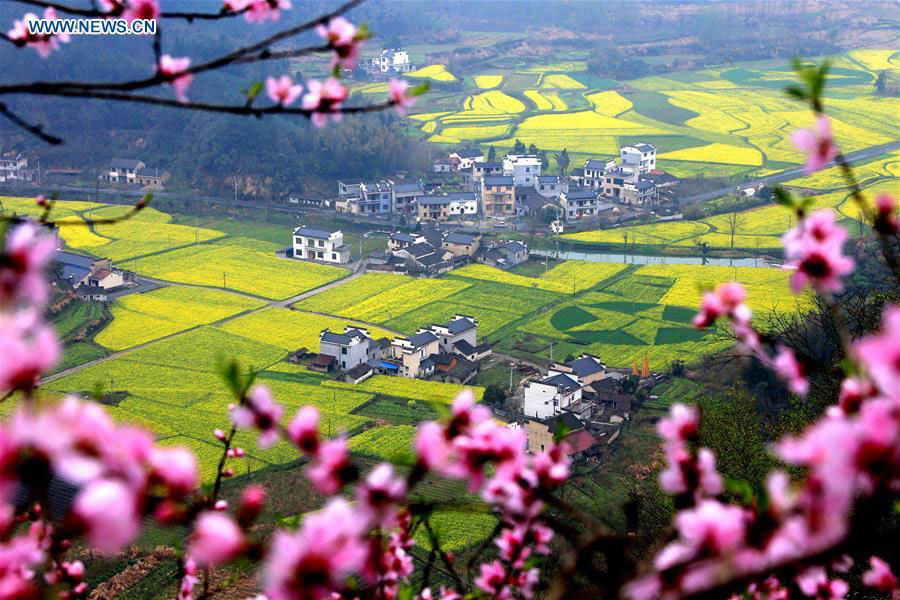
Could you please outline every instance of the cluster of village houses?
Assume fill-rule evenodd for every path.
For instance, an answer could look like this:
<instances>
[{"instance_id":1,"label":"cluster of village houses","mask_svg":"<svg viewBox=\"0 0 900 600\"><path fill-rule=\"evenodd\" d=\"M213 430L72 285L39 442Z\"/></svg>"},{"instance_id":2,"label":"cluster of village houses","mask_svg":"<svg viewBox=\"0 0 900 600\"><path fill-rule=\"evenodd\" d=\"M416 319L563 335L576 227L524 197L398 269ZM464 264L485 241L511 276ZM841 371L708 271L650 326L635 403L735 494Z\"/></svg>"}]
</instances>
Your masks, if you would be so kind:
<instances>
[{"instance_id":1,"label":"cluster of village houses","mask_svg":"<svg viewBox=\"0 0 900 600\"><path fill-rule=\"evenodd\" d=\"M460 150L433 161L434 174L459 175L464 191L436 194L427 192L421 181L405 179L369 180L339 180L338 195L333 204L335 211L357 215L402 215L410 221L431 222L472 220L479 217L497 222L550 211L564 222L599 219L616 215L623 207L650 209L659 204L661 193L678 183L678 178L656 168L656 148L647 142L619 148L619 161L590 159L566 177L543 174L541 157L531 154L508 154L499 161L487 161L482 150Z\"/></svg>"}]
</instances>

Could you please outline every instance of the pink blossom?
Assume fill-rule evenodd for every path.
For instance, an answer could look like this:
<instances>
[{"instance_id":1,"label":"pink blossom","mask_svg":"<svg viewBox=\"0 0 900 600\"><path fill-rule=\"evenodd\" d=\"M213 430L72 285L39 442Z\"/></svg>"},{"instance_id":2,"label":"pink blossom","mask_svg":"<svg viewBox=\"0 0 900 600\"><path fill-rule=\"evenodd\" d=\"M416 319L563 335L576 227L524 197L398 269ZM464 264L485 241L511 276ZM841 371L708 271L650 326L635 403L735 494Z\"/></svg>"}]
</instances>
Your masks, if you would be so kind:
<instances>
[{"instance_id":1,"label":"pink blossom","mask_svg":"<svg viewBox=\"0 0 900 600\"><path fill-rule=\"evenodd\" d=\"M258 444L263 449L270 447L278 440L279 435L278 426L284 410L283 406L275 402L270 390L265 385L255 385L250 391L243 404L232 410L232 420L236 426L245 428L253 426L259 431Z\"/></svg>"},{"instance_id":2,"label":"pink blossom","mask_svg":"<svg viewBox=\"0 0 900 600\"><path fill-rule=\"evenodd\" d=\"M726 505L714 500L704 499L694 509L684 510L678 513L674 519L682 540L689 546L693 548L706 548L715 553L720 553L735 549L744 540L746 521L745 511L739 507Z\"/></svg>"},{"instance_id":3,"label":"pink blossom","mask_svg":"<svg viewBox=\"0 0 900 600\"><path fill-rule=\"evenodd\" d=\"M40 376L57 362L61 354L61 348L54 331L42 322L36 310L28 309L11 314L0 312L0 356L4 357L0 363L0 395L15 389L29 390L35 386Z\"/></svg>"},{"instance_id":4,"label":"pink blossom","mask_svg":"<svg viewBox=\"0 0 900 600\"><path fill-rule=\"evenodd\" d=\"M360 514L373 524L386 529L396 526L396 504L403 499L406 491L406 484L404 480L393 476L393 469L391 465L386 463L381 463L372 470L364 482L357 489L357 498L360 510Z\"/></svg>"},{"instance_id":5,"label":"pink blossom","mask_svg":"<svg viewBox=\"0 0 900 600\"><path fill-rule=\"evenodd\" d=\"M137 19L148 20L158 20L160 12L157 0L128 0L128 5L121 17L129 22Z\"/></svg>"},{"instance_id":6,"label":"pink blossom","mask_svg":"<svg viewBox=\"0 0 900 600\"><path fill-rule=\"evenodd\" d=\"M315 459L307 468L306 472L307 476L321 493L328 495L336 494L348 479L348 472L353 468L349 460L346 439L342 437L326 441L321 444Z\"/></svg>"},{"instance_id":7,"label":"pink blossom","mask_svg":"<svg viewBox=\"0 0 900 600\"><path fill-rule=\"evenodd\" d=\"M699 448L697 455L697 466L699 474L699 490L709 496L715 496L721 494L724 489L724 483L722 477L716 470L716 461L715 454L708 448Z\"/></svg>"},{"instance_id":8,"label":"pink blossom","mask_svg":"<svg viewBox=\"0 0 900 600\"><path fill-rule=\"evenodd\" d=\"M224 0L224 10L234 13L240 13L248 7L250 0Z\"/></svg>"},{"instance_id":9,"label":"pink blossom","mask_svg":"<svg viewBox=\"0 0 900 600\"><path fill-rule=\"evenodd\" d=\"M804 374L804 370L802 365L796 358L792 350L780 344L777 348L777 354L773 362L774 367L779 376L787 383L791 391L801 397L807 394L809 387L809 383Z\"/></svg>"},{"instance_id":10,"label":"pink blossom","mask_svg":"<svg viewBox=\"0 0 900 600\"><path fill-rule=\"evenodd\" d=\"M820 170L830 161L834 159L839 152L832 136L829 120L821 114L817 118L813 129L798 129L793 132L791 138L795 147L806 154L807 158L805 167L807 174Z\"/></svg>"},{"instance_id":11,"label":"pink blossom","mask_svg":"<svg viewBox=\"0 0 900 600\"><path fill-rule=\"evenodd\" d=\"M884 310L882 328L879 333L866 336L855 343L854 353L863 364L868 374L882 393L896 400L900 398L900 305L891 305Z\"/></svg>"},{"instance_id":12,"label":"pink blossom","mask_svg":"<svg viewBox=\"0 0 900 600\"><path fill-rule=\"evenodd\" d=\"M291 0L247 0L246 7L245 18L247 22L261 22L267 20L277 21L280 17L280 10L287 10L292 7Z\"/></svg>"},{"instance_id":13,"label":"pink blossom","mask_svg":"<svg viewBox=\"0 0 900 600\"><path fill-rule=\"evenodd\" d=\"M79 493L74 504L74 512L85 526L87 539L95 549L106 554L115 552L136 538L140 526L134 492L117 480L103 479L89 484Z\"/></svg>"},{"instance_id":14,"label":"pink blossom","mask_svg":"<svg viewBox=\"0 0 900 600\"><path fill-rule=\"evenodd\" d=\"M416 97L408 93L410 86L407 81L393 78L389 80L389 94L390 100L394 105L397 111L401 116L405 114L407 108L414 106L416 102Z\"/></svg>"},{"instance_id":15,"label":"pink blossom","mask_svg":"<svg viewBox=\"0 0 900 600\"><path fill-rule=\"evenodd\" d=\"M678 442L692 438L699 432L699 416L695 408L682 403L675 403L670 407L669 416L660 420L657 426L657 430L661 436L669 442Z\"/></svg>"},{"instance_id":16,"label":"pink blossom","mask_svg":"<svg viewBox=\"0 0 900 600\"><path fill-rule=\"evenodd\" d=\"M189 556L185 559L184 570L184 575L180 584L177 600L191 600L193 597L193 589L199 581L197 574L197 568L196 561Z\"/></svg>"},{"instance_id":17,"label":"pink blossom","mask_svg":"<svg viewBox=\"0 0 900 600\"><path fill-rule=\"evenodd\" d=\"M445 436L444 428L436 422L430 421L419 425L413 441L413 447L419 462L429 469L444 472L448 469L450 462L450 456L451 448Z\"/></svg>"},{"instance_id":18,"label":"pink blossom","mask_svg":"<svg viewBox=\"0 0 900 600\"><path fill-rule=\"evenodd\" d=\"M875 588L880 592L885 593L889 593L897 590L898 582L889 565L883 560L876 556L871 556L869 560L870 568L862 576L862 581L865 586Z\"/></svg>"},{"instance_id":19,"label":"pink blossom","mask_svg":"<svg viewBox=\"0 0 900 600\"><path fill-rule=\"evenodd\" d=\"M14 21L14 26L7 34L11 41L17 46L31 46L44 59L59 47L59 42L66 43L70 42L70 36L64 33L56 34L35 34L30 31L28 24L39 19L34 13L26 13L21 20ZM46 7L43 16L43 20L57 20L57 14L53 7Z\"/></svg>"},{"instance_id":20,"label":"pink blossom","mask_svg":"<svg viewBox=\"0 0 900 600\"><path fill-rule=\"evenodd\" d=\"M810 567L798 575L796 579L798 586L805 595L812 596L826 600L838 600L845 597L849 590L849 586L845 581L838 579L828 580L824 567Z\"/></svg>"},{"instance_id":21,"label":"pink blossom","mask_svg":"<svg viewBox=\"0 0 900 600\"><path fill-rule=\"evenodd\" d=\"M25 302L31 304L43 304L47 297L47 285L43 275L43 271L56 250L57 242L54 236L42 231L34 223L26 222L10 230L7 237L5 250L0 261L0 307L6 303Z\"/></svg>"},{"instance_id":22,"label":"pink blossom","mask_svg":"<svg viewBox=\"0 0 900 600\"><path fill-rule=\"evenodd\" d=\"M126 6L127 0L98 0L99 10L109 16L118 16L122 14Z\"/></svg>"},{"instance_id":23,"label":"pink blossom","mask_svg":"<svg viewBox=\"0 0 900 600\"><path fill-rule=\"evenodd\" d=\"M238 514L238 519L239 523L246 527L254 521L262 511L267 495L265 488L260 485L249 485L242 493L241 501Z\"/></svg>"},{"instance_id":24,"label":"pink blossom","mask_svg":"<svg viewBox=\"0 0 900 600\"><path fill-rule=\"evenodd\" d=\"M188 550L188 554L201 565L219 565L229 561L238 555L243 545L243 534L240 528L230 516L216 511L208 511L200 514L195 523Z\"/></svg>"},{"instance_id":25,"label":"pink blossom","mask_svg":"<svg viewBox=\"0 0 900 600\"><path fill-rule=\"evenodd\" d=\"M480 573L478 577L475 581L477 587L494 598L509 598L512 596L511 591L507 584L507 575L502 563L497 560L487 563L480 564Z\"/></svg>"},{"instance_id":26,"label":"pink blossom","mask_svg":"<svg viewBox=\"0 0 900 600\"><path fill-rule=\"evenodd\" d=\"M335 53L332 63L332 67L338 65L345 69L353 69L358 59L361 40L357 35L357 28L344 17L338 16L331 19L326 26L321 24L317 26L317 33L326 40Z\"/></svg>"},{"instance_id":27,"label":"pink blossom","mask_svg":"<svg viewBox=\"0 0 900 600\"><path fill-rule=\"evenodd\" d=\"M279 78L268 77L266 81L266 90L270 99L279 104L286 107L295 102L302 92L303 86L299 84L295 84L292 78L288 75L284 75Z\"/></svg>"},{"instance_id":28,"label":"pink blossom","mask_svg":"<svg viewBox=\"0 0 900 600\"><path fill-rule=\"evenodd\" d=\"M35 575L35 570L43 562L47 545L45 538L45 531L39 526L33 526L24 533L5 541L0 546L0 590L4 598L28 598L35 597L35 590L32 583Z\"/></svg>"},{"instance_id":29,"label":"pink blossom","mask_svg":"<svg viewBox=\"0 0 900 600\"><path fill-rule=\"evenodd\" d=\"M535 456L533 461L535 472L542 484L549 488L554 488L563 484L569 476L569 466L571 461L565 450L571 450L566 443L561 444L554 444L545 451L540 452Z\"/></svg>"},{"instance_id":30,"label":"pink blossom","mask_svg":"<svg viewBox=\"0 0 900 600\"><path fill-rule=\"evenodd\" d=\"M349 91L336 79L331 77L322 82L313 79L307 82L307 92L302 99L302 109L312 111L311 120L316 127L322 127L327 124L329 114L333 122L339 122L342 117L340 110L342 103L347 98Z\"/></svg>"},{"instance_id":31,"label":"pink blossom","mask_svg":"<svg viewBox=\"0 0 900 600\"><path fill-rule=\"evenodd\" d=\"M149 461L154 473L173 494L184 495L195 489L198 483L198 470L196 458L188 448L156 448L151 452Z\"/></svg>"},{"instance_id":32,"label":"pink blossom","mask_svg":"<svg viewBox=\"0 0 900 600\"><path fill-rule=\"evenodd\" d=\"M193 74L185 73L189 68L191 61L188 57L175 58L167 54L165 54L160 57L158 68L159 72L174 89L178 100L183 103L187 102L186 90L191 84L193 80Z\"/></svg>"},{"instance_id":33,"label":"pink blossom","mask_svg":"<svg viewBox=\"0 0 900 600\"><path fill-rule=\"evenodd\" d=\"M839 398L839 405L844 414L853 414L857 412L863 401L868 399L877 395L877 391L871 382L855 377L848 377L842 383Z\"/></svg>"},{"instance_id":34,"label":"pink blossom","mask_svg":"<svg viewBox=\"0 0 900 600\"><path fill-rule=\"evenodd\" d=\"M847 236L847 231L835 222L835 213L830 209L824 209L813 213L801 221L799 225L785 233L782 239L785 249L786 262L785 269L794 270L789 282L793 293L800 293L808 283L818 292L839 292L844 289L840 278L852 271L854 262L842 254L842 248Z\"/></svg>"},{"instance_id":35,"label":"pink blossom","mask_svg":"<svg viewBox=\"0 0 900 600\"><path fill-rule=\"evenodd\" d=\"M320 599L329 598L332 592L342 588L344 579L362 567L367 555L367 548L361 537L365 530L365 524L345 500L336 497L329 501L321 511L307 514L299 530L294 533L276 531L265 567L266 595L270 598L295 598L299 596Z\"/></svg>"},{"instance_id":36,"label":"pink blossom","mask_svg":"<svg viewBox=\"0 0 900 600\"><path fill-rule=\"evenodd\" d=\"M319 443L319 438L318 429L320 417L318 411L314 406L309 405L300 408L291 421L287 428L287 433L290 440L303 452L308 455L313 455L318 451Z\"/></svg>"}]
</instances>

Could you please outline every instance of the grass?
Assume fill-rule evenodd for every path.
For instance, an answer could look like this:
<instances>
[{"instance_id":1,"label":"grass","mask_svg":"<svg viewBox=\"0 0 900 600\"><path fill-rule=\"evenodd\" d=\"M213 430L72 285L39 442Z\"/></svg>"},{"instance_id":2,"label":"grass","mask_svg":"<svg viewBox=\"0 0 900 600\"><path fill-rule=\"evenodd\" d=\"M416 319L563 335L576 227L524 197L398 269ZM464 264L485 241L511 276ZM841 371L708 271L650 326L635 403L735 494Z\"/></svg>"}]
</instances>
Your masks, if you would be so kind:
<instances>
[{"instance_id":1,"label":"grass","mask_svg":"<svg viewBox=\"0 0 900 600\"><path fill-rule=\"evenodd\" d=\"M358 384L347 383L328 380L323 382L322 386L344 390L357 390L387 396L411 399L426 402L440 402L449 404L461 392L466 389L472 391L476 399L480 400L484 392L483 388L475 386L468 386L432 381L380 375L376 375Z\"/></svg>"},{"instance_id":2,"label":"grass","mask_svg":"<svg viewBox=\"0 0 900 600\"><path fill-rule=\"evenodd\" d=\"M604 263L593 263L586 261L566 261L538 277L528 277L508 272L481 264L472 264L453 271L451 276L472 279L476 279L524 287L531 287L547 291L569 294L591 287L623 270L624 265Z\"/></svg>"},{"instance_id":3,"label":"grass","mask_svg":"<svg viewBox=\"0 0 900 600\"><path fill-rule=\"evenodd\" d=\"M389 274L365 274L335 288L327 290L296 303L293 307L302 310L335 314L341 314L340 312L372 296L395 288L413 281L413 278L401 275Z\"/></svg>"},{"instance_id":4,"label":"grass","mask_svg":"<svg viewBox=\"0 0 900 600\"><path fill-rule=\"evenodd\" d=\"M113 321L94 337L96 342L112 350L120 350L173 334L198 325L211 323L238 313L263 306L264 302L212 289L199 289L171 286L140 294L132 294L116 299L111 308Z\"/></svg>"},{"instance_id":5,"label":"grass","mask_svg":"<svg viewBox=\"0 0 900 600\"><path fill-rule=\"evenodd\" d=\"M276 257L273 252L258 249L258 245L236 244L231 240L224 240L220 243L195 245L122 263L123 267L141 274L169 281L235 290L273 299L283 299L326 284L341 278L348 273L344 269L297 260Z\"/></svg>"}]
</instances>

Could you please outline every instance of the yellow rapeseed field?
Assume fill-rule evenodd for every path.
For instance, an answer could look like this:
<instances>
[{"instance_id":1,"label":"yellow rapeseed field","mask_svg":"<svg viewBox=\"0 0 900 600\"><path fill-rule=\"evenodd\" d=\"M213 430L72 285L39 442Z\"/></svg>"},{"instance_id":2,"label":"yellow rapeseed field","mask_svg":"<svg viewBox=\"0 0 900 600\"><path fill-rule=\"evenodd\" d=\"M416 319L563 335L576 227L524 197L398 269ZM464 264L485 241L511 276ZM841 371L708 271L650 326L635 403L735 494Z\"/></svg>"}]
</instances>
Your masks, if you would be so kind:
<instances>
[{"instance_id":1,"label":"yellow rapeseed field","mask_svg":"<svg viewBox=\"0 0 900 600\"><path fill-rule=\"evenodd\" d=\"M594 110L599 113L611 117L615 117L631 109L633 106L632 102L622 96L618 92L612 91L605 91L586 95L586 99L594 106Z\"/></svg>"},{"instance_id":2,"label":"yellow rapeseed field","mask_svg":"<svg viewBox=\"0 0 900 600\"><path fill-rule=\"evenodd\" d=\"M732 164L757 165L762 165L762 156L756 148L715 143L704 146L683 149L660 154L658 158L663 159Z\"/></svg>"},{"instance_id":3,"label":"yellow rapeseed field","mask_svg":"<svg viewBox=\"0 0 900 600\"><path fill-rule=\"evenodd\" d=\"M437 64L435 65L430 65L405 74L409 77L420 78L428 78L436 81L447 82L457 81L457 79L453 74L446 70L446 66Z\"/></svg>"},{"instance_id":4,"label":"yellow rapeseed field","mask_svg":"<svg viewBox=\"0 0 900 600\"><path fill-rule=\"evenodd\" d=\"M482 89L489 89L498 87L501 83L503 79L503 75L478 75L473 77L477 86Z\"/></svg>"},{"instance_id":5,"label":"yellow rapeseed field","mask_svg":"<svg viewBox=\"0 0 900 600\"><path fill-rule=\"evenodd\" d=\"M563 74L549 74L543 76L541 82L541 88L572 89L586 89L587 86L567 75Z\"/></svg>"}]
</instances>

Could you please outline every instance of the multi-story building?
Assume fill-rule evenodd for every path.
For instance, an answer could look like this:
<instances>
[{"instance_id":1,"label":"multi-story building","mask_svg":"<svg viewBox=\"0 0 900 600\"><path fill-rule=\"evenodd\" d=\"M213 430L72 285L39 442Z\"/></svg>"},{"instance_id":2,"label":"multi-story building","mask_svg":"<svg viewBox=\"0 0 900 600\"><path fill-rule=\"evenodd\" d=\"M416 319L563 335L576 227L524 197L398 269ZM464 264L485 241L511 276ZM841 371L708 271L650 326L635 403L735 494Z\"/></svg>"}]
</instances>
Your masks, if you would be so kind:
<instances>
[{"instance_id":1,"label":"multi-story building","mask_svg":"<svg viewBox=\"0 0 900 600\"><path fill-rule=\"evenodd\" d=\"M482 213L485 217L506 217L515 215L515 186L513 176L487 176L483 178L481 191Z\"/></svg>"},{"instance_id":2,"label":"multi-story building","mask_svg":"<svg viewBox=\"0 0 900 600\"><path fill-rule=\"evenodd\" d=\"M372 339L367 330L362 328L346 326L343 333L332 332L327 328L320 333L320 346L319 353L334 358L336 364L342 370L349 370L363 363L381 360L384 351L387 347L387 339L378 340Z\"/></svg>"},{"instance_id":3,"label":"multi-story building","mask_svg":"<svg viewBox=\"0 0 900 600\"><path fill-rule=\"evenodd\" d=\"M541 173L542 164L540 158L535 155L519 155L509 154L504 157L503 162L503 175L512 176L515 186L534 186L537 178Z\"/></svg>"},{"instance_id":4,"label":"multi-story building","mask_svg":"<svg viewBox=\"0 0 900 600\"><path fill-rule=\"evenodd\" d=\"M459 342L464 342L473 348L477 346L477 320L473 317L465 315L457 314L446 324L431 324L430 331L438 338L439 344L439 351L443 353L451 353L456 351L455 347Z\"/></svg>"},{"instance_id":5,"label":"multi-story building","mask_svg":"<svg viewBox=\"0 0 900 600\"><path fill-rule=\"evenodd\" d=\"M442 248L450 252L455 256L471 256L475 254L480 246L482 236L456 232L450 232L442 240Z\"/></svg>"},{"instance_id":6,"label":"multi-story building","mask_svg":"<svg viewBox=\"0 0 900 600\"><path fill-rule=\"evenodd\" d=\"M604 175L601 189L604 196L614 201L625 204L644 206L656 204L658 196L655 184L650 180L642 177L639 171L635 166L620 165L607 170Z\"/></svg>"},{"instance_id":7,"label":"multi-story building","mask_svg":"<svg viewBox=\"0 0 900 600\"><path fill-rule=\"evenodd\" d=\"M582 219L589 219L596 216L598 208L598 197L597 193L594 189L587 187L582 188L572 188L564 192L560 196L560 203L563 209L566 221L570 221Z\"/></svg>"},{"instance_id":8,"label":"multi-story building","mask_svg":"<svg viewBox=\"0 0 900 600\"><path fill-rule=\"evenodd\" d=\"M11 181L32 181L37 179L34 171L28 168L28 160L20 155L13 156L0 157L0 182Z\"/></svg>"},{"instance_id":9,"label":"multi-story building","mask_svg":"<svg viewBox=\"0 0 900 600\"><path fill-rule=\"evenodd\" d=\"M390 349L392 358L397 361L398 375L413 378L427 376L434 372L435 362L430 359L431 355L439 353L439 339L432 331L421 329L414 335L407 338L397 337L391 342Z\"/></svg>"},{"instance_id":10,"label":"multi-story building","mask_svg":"<svg viewBox=\"0 0 900 600\"><path fill-rule=\"evenodd\" d=\"M539 175L536 179L534 187L538 194L547 198L556 198L564 191L568 189L568 182L561 180L559 176L543 175Z\"/></svg>"},{"instance_id":11,"label":"multi-story building","mask_svg":"<svg viewBox=\"0 0 900 600\"><path fill-rule=\"evenodd\" d=\"M438 221L457 220L478 215L478 199L474 192L457 192L441 196L421 196L417 201L417 215L420 221L434 220Z\"/></svg>"},{"instance_id":12,"label":"multi-story building","mask_svg":"<svg viewBox=\"0 0 900 600\"><path fill-rule=\"evenodd\" d=\"M104 182L116 185L135 185L157 187L162 187L167 183L170 177L170 173L154 168L147 168L145 163L141 160L115 158L110 161L108 169L99 175L99 179Z\"/></svg>"},{"instance_id":13,"label":"multi-story building","mask_svg":"<svg viewBox=\"0 0 900 600\"><path fill-rule=\"evenodd\" d=\"M472 149L470 150L461 150L449 153L449 158L455 166L456 170L461 171L471 169L475 162L485 162L483 151Z\"/></svg>"},{"instance_id":14,"label":"multi-story building","mask_svg":"<svg viewBox=\"0 0 900 600\"><path fill-rule=\"evenodd\" d=\"M645 143L639 143L632 146L625 146L620 148L620 157L622 165L631 167L637 170L639 174L645 174L652 170L656 169L656 158L657 150L655 146Z\"/></svg>"},{"instance_id":15,"label":"multi-story building","mask_svg":"<svg viewBox=\"0 0 900 600\"><path fill-rule=\"evenodd\" d=\"M415 215L417 211L416 203L418 198L425 194L420 181L416 180L408 181L403 180L393 181L389 181L392 198L393 212L398 214Z\"/></svg>"},{"instance_id":16,"label":"multi-story building","mask_svg":"<svg viewBox=\"0 0 900 600\"><path fill-rule=\"evenodd\" d=\"M372 59L373 67L383 73L406 73L414 70L414 66L410 63L408 52L400 49L384 49L378 57Z\"/></svg>"},{"instance_id":17,"label":"multi-story building","mask_svg":"<svg viewBox=\"0 0 900 600\"><path fill-rule=\"evenodd\" d=\"M585 163L584 167L582 171L581 181L584 187L588 187L596 189L601 187L603 175L607 170L615 167L615 162L612 160L588 159Z\"/></svg>"},{"instance_id":18,"label":"multi-story building","mask_svg":"<svg viewBox=\"0 0 900 600\"><path fill-rule=\"evenodd\" d=\"M480 190L482 181L485 176L503 175L502 164L498 162L475 162L470 169L460 171L465 189L471 191Z\"/></svg>"},{"instance_id":19,"label":"multi-story building","mask_svg":"<svg viewBox=\"0 0 900 600\"><path fill-rule=\"evenodd\" d=\"M575 405L582 399L582 387L574 377L568 374L556 373L542 379L528 382L524 388L523 411L527 417L531 417L539 419L545 419L561 413L565 409Z\"/></svg>"},{"instance_id":20,"label":"multi-story building","mask_svg":"<svg viewBox=\"0 0 900 600\"><path fill-rule=\"evenodd\" d=\"M390 182L382 180L374 181L338 180L339 197L334 206L338 212L367 215L378 214L387 214L392 212L392 191Z\"/></svg>"},{"instance_id":21,"label":"multi-story building","mask_svg":"<svg viewBox=\"0 0 900 600\"><path fill-rule=\"evenodd\" d=\"M297 258L341 264L347 264L350 259L350 247L344 245L342 231L336 231L330 232L301 226L293 230L293 256Z\"/></svg>"}]
</instances>

